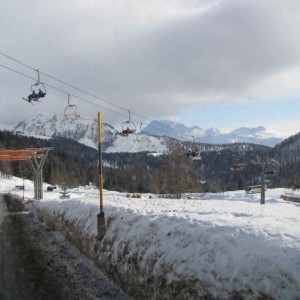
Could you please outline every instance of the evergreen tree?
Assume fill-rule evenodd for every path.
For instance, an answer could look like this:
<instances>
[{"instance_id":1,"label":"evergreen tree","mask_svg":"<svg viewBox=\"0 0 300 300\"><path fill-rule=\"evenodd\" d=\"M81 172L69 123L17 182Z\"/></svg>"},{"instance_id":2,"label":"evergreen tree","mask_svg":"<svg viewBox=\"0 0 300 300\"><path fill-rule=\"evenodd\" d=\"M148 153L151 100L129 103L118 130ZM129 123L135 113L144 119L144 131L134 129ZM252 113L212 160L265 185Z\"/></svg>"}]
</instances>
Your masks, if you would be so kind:
<instances>
[{"instance_id":1,"label":"evergreen tree","mask_svg":"<svg viewBox=\"0 0 300 300\"><path fill-rule=\"evenodd\" d=\"M70 195L67 189L67 187L64 183L61 188L61 190L59 198L62 199L69 199L70 197Z\"/></svg>"}]
</instances>

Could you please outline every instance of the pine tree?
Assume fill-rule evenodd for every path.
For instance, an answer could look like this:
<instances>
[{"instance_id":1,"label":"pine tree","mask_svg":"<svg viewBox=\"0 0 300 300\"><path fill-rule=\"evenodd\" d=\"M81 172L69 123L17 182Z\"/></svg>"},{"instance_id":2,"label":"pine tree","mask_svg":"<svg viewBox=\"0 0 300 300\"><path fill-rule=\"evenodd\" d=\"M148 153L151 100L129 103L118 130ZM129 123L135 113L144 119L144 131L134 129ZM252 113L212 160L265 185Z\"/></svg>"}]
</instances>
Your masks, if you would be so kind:
<instances>
[{"instance_id":1,"label":"pine tree","mask_svg":"<svg viewBox=\"0 0 300 300\"><path fill-rule=\"evenodd\" d=\"M59 198L62 199L69 199L70 197L70 195L67 189L67 187L64 183L61 188L61 190Z\"/></svg>"}]
</instances>

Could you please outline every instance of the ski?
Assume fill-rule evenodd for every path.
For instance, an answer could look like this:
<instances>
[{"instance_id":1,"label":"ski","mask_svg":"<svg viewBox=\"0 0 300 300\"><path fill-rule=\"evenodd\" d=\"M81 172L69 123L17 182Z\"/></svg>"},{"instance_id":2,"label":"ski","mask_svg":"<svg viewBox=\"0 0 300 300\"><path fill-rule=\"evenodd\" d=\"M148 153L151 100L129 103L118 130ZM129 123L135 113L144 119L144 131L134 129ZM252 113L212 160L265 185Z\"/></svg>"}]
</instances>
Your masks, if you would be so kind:
<instances>
[{"instance_id":1,"label":"ski","mask_svg":"<svg viewBox=\"0 0 300 300\"><path fill-rule=\"evenodd\" d=\"M24 100L33 105L35 105L27 99L25 98L21 98Z\"/></svg>"}]
</instances>

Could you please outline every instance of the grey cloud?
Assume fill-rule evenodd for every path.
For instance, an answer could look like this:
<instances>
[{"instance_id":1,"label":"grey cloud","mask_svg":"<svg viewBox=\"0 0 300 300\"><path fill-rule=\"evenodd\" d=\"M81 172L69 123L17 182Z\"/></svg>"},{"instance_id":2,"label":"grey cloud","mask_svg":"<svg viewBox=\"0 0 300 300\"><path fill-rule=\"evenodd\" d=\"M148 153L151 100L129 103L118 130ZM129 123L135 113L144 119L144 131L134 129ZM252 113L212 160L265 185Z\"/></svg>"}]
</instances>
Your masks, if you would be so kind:
<instances>
[{"instance_id":1,"label":"grey cloud","mask_svg":"<svg viewBox=\"0 0 300 300\"><path fill-rule=\"evenodd\" d=\"M174 95L181 93L190 96L212 95L216 93L239 93L250 88L263 78L299 63L299 40L297 36L292 37L289 33L282 30L276 33L276 28L289 26L288 20L277 18L268 7L268 1L260 2L253 1L247 5L241 1L228 1L223 4L215 11L205 16L195 16L184 19L155 28L151 31L142 33L128 43L118 46L112 58L102 65L107 75L107 81L115 83L120 91L127 95L162 94ZM292 21L295 27L299 22L299 18ZM293 45L293 39L298 40Z\"/></svg>"},{"instance_id":2,"label":"grey cloud","mask_svg":"<svg viewBox=\"0 0 300 300\"><path fill-rule=\"evenodd\" d=\"M115 104L154 118L173 116L183 106L218 101L242 101L257 84L275 74L299 65L300 54L299 35L299 2L290 0L242 1L232 0L214 1L212 8L205 13L198 12L195 1L191 1L193 10L188 14L170 18L147 26L130 20L130 12L126 12L126 18L121 19L121 12L117 15L109 15L106 10L93 11L88 1L85 8L80 1L75 1L73 6L67 1L36 2L31 0L19 1L4 1L0 5L0 32L6 42L4 49L14 56L37 68L107 99ZM17 98L26 93L31 81L17 76L13 81L7 79L6 72L1 70L0 77L3 81L0 92L1 100L4 108L0 114L1 119L8 119L6 111L12 111L11 119L35 112L44 108L27 107L21 112L13 108ZM67 101L66 96L49 89L49 102L47 110L51 112L62 112ZM96 108L85 103L77 101L82 114L92 115ZM74 94L79 93L46 78L42 78ZM123 118L107 112L107 118L113 122ZM98 101L80 93L83 98ZM115 109L100 101L100 105ZM4 59L0 57L0 63L5 63Z\"/></svg>"}]
</instances>

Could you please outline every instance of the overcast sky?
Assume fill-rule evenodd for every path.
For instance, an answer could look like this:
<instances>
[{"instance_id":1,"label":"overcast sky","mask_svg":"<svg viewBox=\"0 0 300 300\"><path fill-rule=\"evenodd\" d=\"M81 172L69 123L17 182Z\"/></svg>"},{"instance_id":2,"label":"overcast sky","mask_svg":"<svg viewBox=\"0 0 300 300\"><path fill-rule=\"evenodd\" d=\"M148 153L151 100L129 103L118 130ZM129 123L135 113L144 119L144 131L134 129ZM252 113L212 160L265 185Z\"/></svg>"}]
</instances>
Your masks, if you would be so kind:
<instances>
[{"instance_id":1,"label":"overcast sky","mask_svg":"<svg viewBox=\"0 0 300 300\"><path fill-rule=\"evenodd\" d=\"M87 91L113 104L96 99L42 75L40 80L61 89L66 93L47 87L47 96L42 103L31 105L23 100L30 92L30 87L35 81L0 66L0 99L1 103L0 122L15 124L40 112L63 114L68 99L67 93L95 103L108 109L101 108L73 97L71 101L78 105L78 114L96 117L96 111L103 111L103 121L120 128L121 122L127 120L127 110L132 111L132 118L143 123L149 123L149 119L167 119L177 121L189 126L197 125L202 128L216 127L225 130L246 126L263 126L287 134L293 134L300 131L300 29L300 1L296 0L151 0L68 0L37 1L29 0L0 0L0 32L2 39L0 51L32 67ZM0 64L36 78L36 72L0 55Z\"/></svg>"}]
</instances>

